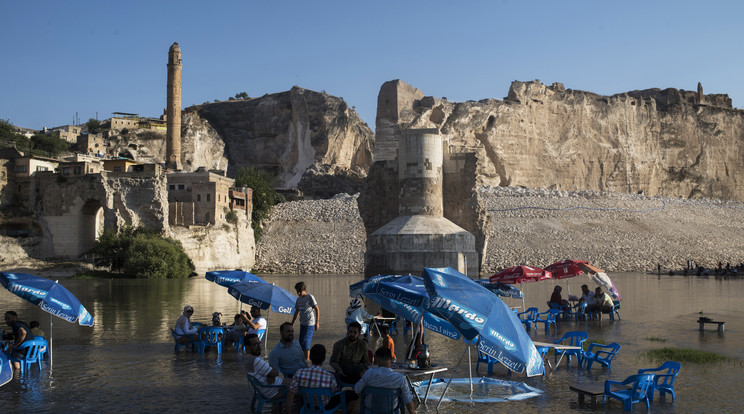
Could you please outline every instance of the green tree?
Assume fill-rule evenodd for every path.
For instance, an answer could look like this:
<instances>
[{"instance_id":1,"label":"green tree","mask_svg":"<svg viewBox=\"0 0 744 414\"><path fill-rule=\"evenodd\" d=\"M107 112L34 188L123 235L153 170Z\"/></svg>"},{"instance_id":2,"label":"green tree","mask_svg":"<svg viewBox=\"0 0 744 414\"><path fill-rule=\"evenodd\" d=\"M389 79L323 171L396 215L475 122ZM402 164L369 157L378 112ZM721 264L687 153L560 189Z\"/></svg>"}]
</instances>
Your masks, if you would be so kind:
<instances>
[{"instance_id":1,"label":"green tree","mask_svg":"<svg viewBox=\"0 0 744 414\"><path fill-rule=\"evenodd\" d=\"M236 94L235 97L237 99L248 99L250 98L248 94L244 91Z\"/></svg>"},{"instance_id":2,"label":"green tree","mask_svg":"<svg viewBox=\"0 0 744 414\"><path fill-rule=\"evenodd\" d=\"M180 242L176 240L154 236L141 235L133 239L123 265L124 273L127 277L152 279L175 278L186 278L195 270L191 261L185 253Z\"/></svg>"},{"instance_id":3,"label":"green tree","mask_svg":"<svg viewBox=\"0 0 744 414\"><path fill-rule=\"evenodd\" d=\"M31 137L31 141L34 152L42 154L42 155L55 156L64 151L69 150L71 144L55 135L36 134Z\"/></svg>"},{"instance_id":4,"label":"green tree","mask_svg":"<svg viewBox=\"0 0 744 414\"><path fill-rule=\"evenodd\" d=\"M88 118L90 119L85 123L87 131L91 134L96 134L101 132L102 131L101 122L96 119L92 118Z\"/></svg>"},{"instance_id":5,"label":"green tree","mask_svg":"<svg viewBox=\"0 0 744 414\"><path fill-rule=\"evenodd\" d=\"M15 128L8 120L4 120L0 119L0 140L5 141L9 143L15 143L18 150L23 151L28 151L31 147L31 143L29 139L22 134L15 132Z\"/></svg>"},{"instance_id":6,"label":"green tree","mask_svg":"<svg viewBox=\"0 0 744 414\"><path fill-rule=\"evenodd\" d=\"M175 240L161 237L159 233L153 230L142 227L134 228L130 226L126 226L118 233L108 229L101 235L92 251L100 257L96 260L97 265L109 267L113 271L122 272L126 277L145 278L180 278L187 277L193 272L194 267L191 261L185 253L180 243Z\"/></svg>"},{"instance_id":7,"label":"green tree","mask_svg":"<svg viewBox=\"0 0 744 414\"><path fill-rule=\"evenodd\" d=\"M276 204L284 201L283 197L277 193L272 184L274 181L274 177L266 171L250 167L244 167L239 170L236 177L235 182L235 187L248 187L252 189L252 198L253 202L252 217L252 224L256 241L260 238L262 230L261 222L267 217L272 207Z\"/></svg>"}]
</instances>

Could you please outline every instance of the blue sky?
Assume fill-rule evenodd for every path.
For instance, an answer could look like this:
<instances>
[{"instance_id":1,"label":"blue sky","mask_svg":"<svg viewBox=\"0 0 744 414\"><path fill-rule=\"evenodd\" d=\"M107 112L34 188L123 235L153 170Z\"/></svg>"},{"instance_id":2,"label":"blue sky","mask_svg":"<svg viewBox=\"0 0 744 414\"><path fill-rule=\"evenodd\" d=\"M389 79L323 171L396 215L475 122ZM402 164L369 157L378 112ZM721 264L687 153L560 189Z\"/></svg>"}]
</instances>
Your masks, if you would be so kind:
<instances>
[{"instance_id":1,"label":"blue sky","mask_svg":"<svg viewBox=\"0 0 744 414\"><path fill-rule=\"evenodd\" d=\"M251 97L288 90L294 85L343 97L374 130L377 93L382 82L398 78L433 96L459 101L506 97L511 82L539 79L545 83L562 82L567 88L585 90L605 95L655 87L694 90L701 81L706 93L728 93L735 107L744 107L744 41L744 2L736 1L424 1L120 1L28 1L0 0L0 36L4 57L0 66L0 118L19 126L38 129L72 123L76 113L82 123L91 118L107 119L115 111L158 117L166 106L166 76L167 50L177 40L183 53L183 107L229 97L245 90Z\"/></svg>"}]
</instances>

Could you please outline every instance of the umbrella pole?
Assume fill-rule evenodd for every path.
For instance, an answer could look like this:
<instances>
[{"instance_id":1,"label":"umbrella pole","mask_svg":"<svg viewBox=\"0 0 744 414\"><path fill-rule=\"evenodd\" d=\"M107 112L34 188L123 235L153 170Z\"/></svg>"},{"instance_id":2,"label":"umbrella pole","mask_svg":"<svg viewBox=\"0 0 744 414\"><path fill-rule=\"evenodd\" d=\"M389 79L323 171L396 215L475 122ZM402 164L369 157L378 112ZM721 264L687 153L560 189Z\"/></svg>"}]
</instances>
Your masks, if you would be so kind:
<instances>
[{"instance_id":1,"label":"umbrella pole","mask_svg":"<svg viewBox=\"0 0 744 414\"><path fill-rule=\"evenodd\" d=\"M52 350L53 338L53 319L51 314L50 316L50 331L48 345L49 343L49 361L50 375L51 377L51 372L53 365L53 354Z\"/></svg>"},{"instance_id":2,"label":"umbrella pole","mask_svg":"<svg viewBox=\"0 0 744 414\"><path fill-rule=\"evenodd\" d=\"M471 349L469 343L467 347L468 353L469 378L470 392L470 398L472 399L473 392L472 373L472 366Z\"/></svg>"},{"instance_id":3,"label":"umbrella pole","mask_svg":"<svg viewBox=\"0 0 744 414\"><path fill-rule=\"evenodd\" d=\"M456 366L453 370L450 379L449 379L445 388L443 391L436 408L438 409L449 386L450 386L452 379L453 379L457 369L460 365L464 356L465 356L465 353L469 351L469 344L467 348L464 352L463 352Z\"/></svg>"}]
</instances>

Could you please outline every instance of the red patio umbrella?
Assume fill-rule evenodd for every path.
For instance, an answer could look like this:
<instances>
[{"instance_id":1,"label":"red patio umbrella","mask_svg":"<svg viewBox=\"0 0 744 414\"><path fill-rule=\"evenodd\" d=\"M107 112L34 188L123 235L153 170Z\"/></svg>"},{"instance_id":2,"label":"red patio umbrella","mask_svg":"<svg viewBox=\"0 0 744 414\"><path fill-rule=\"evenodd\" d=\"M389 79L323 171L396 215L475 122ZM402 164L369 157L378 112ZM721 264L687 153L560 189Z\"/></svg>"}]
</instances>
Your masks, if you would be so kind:
<instances>
[{"instance_id":1,"label":"red patio umbrella","mask_svg":"<svg viewBox=\"0 0 744 414\"><path fill-rule=\"evenodd\" d=\"M541 268L529 266L519 265L504 270L491 276L488 281L492 283L500 282L498 283L514 284L519 283L521 288L521 283L528 283L541 281L551 278L551 273ZM523 307L523 311L525 310L524 297L522 297Z\"/></svg>"},{"instance_id":2,"label":"red patio umbrella","mask_svg":"<svg viewBox=\"0 0 744 414\"><path fill-rule=\"evenodd\" d=\"M580 260L570 260L566 259L554 263L546 267L545 270L551 272L553 279L564 279L574 277L584 273L580 265L581 264L585 265L589 262Z\"/></svg>"},{"instance_id":3,"label":"red patio umbrella","mask_svg":"<svg viewBox=\"0 0 744 414\"><path fill-rule=\"evenodd\" d=\"M491 276L488 281L495 284L496 282L510 284L535 282L552 278L551 277L551 273L541 268L521 265L519 265L504 270Z\"/></svg>"}]
</instances>

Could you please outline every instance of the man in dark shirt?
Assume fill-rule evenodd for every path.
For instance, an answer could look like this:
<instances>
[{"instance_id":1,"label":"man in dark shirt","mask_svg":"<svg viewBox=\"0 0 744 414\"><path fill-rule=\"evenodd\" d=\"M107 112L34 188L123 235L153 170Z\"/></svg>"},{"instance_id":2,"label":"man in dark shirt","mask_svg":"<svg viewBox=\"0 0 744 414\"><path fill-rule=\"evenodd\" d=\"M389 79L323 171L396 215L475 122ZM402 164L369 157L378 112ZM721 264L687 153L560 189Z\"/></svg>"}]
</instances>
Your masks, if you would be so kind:
<instances>
[{"instance_id":1,"label":"man in dark shirt","mask_svg":"<svg viewBox=\"0 0 744 414\"><path fill-rule=\"evenodd\" d=\"M368 343L360 339L361 325L355 321L348 324L347 337L335 343L331 357L330 364L339 376L340 381L346 384L356 384L370 365L368 353Z\"/></svg>"},{"instance_id":2,"label":"man in dark shirt","mask_svg":"<svg viewBox=\"0 0 744 414\"><path fill-rule=\"evenodd\" d=\"M16 348L24 342L34 339L34 338L28 325L24 322L18 320L17 312L13 311L8 311L4 314L6 325L12 328L12 342L8 344L7 352L14 358L21 358L25 357L26 349L17 350ZM15 369L20 369L20 362L14 362L13 365Z\"/></svg>"}]
</instances>

